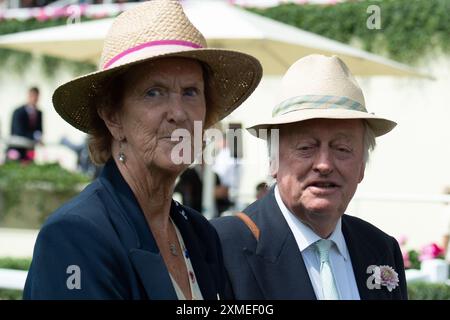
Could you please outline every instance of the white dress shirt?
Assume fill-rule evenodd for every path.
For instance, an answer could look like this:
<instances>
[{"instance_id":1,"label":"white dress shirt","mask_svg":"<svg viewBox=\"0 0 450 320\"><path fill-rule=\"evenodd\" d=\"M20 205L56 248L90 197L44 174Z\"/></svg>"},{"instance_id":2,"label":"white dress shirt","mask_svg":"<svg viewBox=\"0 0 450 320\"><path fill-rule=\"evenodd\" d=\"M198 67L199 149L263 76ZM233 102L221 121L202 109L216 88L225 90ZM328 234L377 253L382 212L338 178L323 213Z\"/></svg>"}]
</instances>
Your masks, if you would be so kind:
<instances>
[{"instance_id":1,"label":"white dress shirt","mask_svg":"<svg viewBox=\"0 0 450 320\"><path fill-rule=\"evenodd\" d=\"M281 198L277 185L274 191L277 203L295 238L303 259L317 299L323 300L322 286L320 276L320 261L318 253L313 244L322 238L313 232L313 230L303 223L286 207ZM342 231L340 218L335 229L328 239L333 241L334 245L330 248L329 259L339 296L341 300L360 300L360 298L348 249Z\"/></svg>"}]
</instances>

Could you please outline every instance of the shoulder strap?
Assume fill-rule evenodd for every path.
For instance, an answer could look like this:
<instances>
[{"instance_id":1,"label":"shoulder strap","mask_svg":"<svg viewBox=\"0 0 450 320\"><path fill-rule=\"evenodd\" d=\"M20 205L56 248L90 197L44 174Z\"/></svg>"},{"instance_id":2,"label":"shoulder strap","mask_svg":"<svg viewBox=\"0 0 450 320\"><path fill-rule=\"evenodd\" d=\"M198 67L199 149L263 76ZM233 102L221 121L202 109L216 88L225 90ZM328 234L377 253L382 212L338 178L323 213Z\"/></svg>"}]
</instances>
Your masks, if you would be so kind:
<instances>
[{"instance_id":1,"label":"shoulder strap","mask_svg":"<svg viewBox=\"0 0 450 320\"><path fill-rule=\"evenodd\" d=\"M259 240L260 232L259 228L257 226L254 222L249 216L242 212L239 212L235 214L235 216L242 220L247 226L250 230L257 241Z\"/></svg>"}]
</instances>

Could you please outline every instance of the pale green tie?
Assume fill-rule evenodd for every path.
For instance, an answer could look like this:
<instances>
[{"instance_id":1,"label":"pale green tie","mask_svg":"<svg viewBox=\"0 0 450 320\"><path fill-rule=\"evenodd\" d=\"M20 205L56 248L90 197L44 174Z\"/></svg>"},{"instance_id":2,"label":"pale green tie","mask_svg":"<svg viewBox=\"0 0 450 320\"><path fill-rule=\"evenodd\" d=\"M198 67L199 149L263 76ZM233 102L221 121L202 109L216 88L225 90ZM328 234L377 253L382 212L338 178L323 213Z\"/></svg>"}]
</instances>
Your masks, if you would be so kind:
<instances>
[{"instance_id":1,"label":"pale green tie","mask_svg":"<svg viewBox=\"0 0 450 320\"><path fill-rule=\"evenodd\" d=\"M333 243L331 240L321 239L315 243L318 252L320 257L320 277L322 282L323 298L325 300L339 300L339 295L336 287L335 282L331 268L329 258L329 251Z\"/></svg>"}]
</instances>

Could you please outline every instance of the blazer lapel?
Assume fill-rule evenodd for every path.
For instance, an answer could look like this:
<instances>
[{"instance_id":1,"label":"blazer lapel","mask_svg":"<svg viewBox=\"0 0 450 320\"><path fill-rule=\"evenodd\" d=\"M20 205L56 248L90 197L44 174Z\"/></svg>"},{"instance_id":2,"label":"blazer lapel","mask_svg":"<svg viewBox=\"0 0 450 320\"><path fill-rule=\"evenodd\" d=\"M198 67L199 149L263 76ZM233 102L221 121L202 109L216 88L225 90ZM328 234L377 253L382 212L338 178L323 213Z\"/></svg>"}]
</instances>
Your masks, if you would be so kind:
<instances>
[{"instance_id":1,"label":"blazer lapel","mask_svg":"<svg viewBox=\"0 0 450 320\"><path fill-rule=\"evenodd\" d=\"M149 299L168 300L178 300L168 272L162 257L159 252L157 245L144 216L130 188L120 174L114 162L110 159L105 166L100 177L100 181L109 193L101 195L106 205L112 221L123 244L128 251L129 257Z\"/></svg>"},{"instance_id":2,"label":"blazer lapel","mask_svg":"<svg viewBox=\"0 0 450 320\"><path fill-rule=\"evenodd\" d=\"M245 248L244 250L257 282L263 293L264 299L292 299L315 300L316 298L305 264L294 237L277 204L273 189L265 198L261 200L258 213L252 217L261 230L260 238L255 251Z\"/></svg>"},{"instance_id":3,"label":"blazer lapel","mask_svg":"<svg viewBox=\"0 0 450 320\"><path fill-rule=\"evenodd\" d=\"M163 260L159 253L155 253L139 249L130 249L129 256L134 267L141 281L147 296L152 300L178 300L177 296L171 282L171 280Z\"/></svg>"},{"instance_id":4,"label":"blazer lapel","mask_svg":"<svg viewBox=\"0 0 450 320\"><path fill-rule=\"evenodd\" d=\"M192 224L188 222L188 217L183 210L182 206L173 201L172 200L171 215L172 219L179 230L188 251L189 257L190 258L203 299L208 300L217 300L217 289L210 284L215 283L214 278L211 272L211 268L217 268L208 258L207 253L203 245L198 241L198 237L193 229Z\"/></svg>"},{"instance_id":5,"label":"blazer lapel","mask_svg":"<svg viewBox=\"0 0 450 320\"><path fill-rule=\"evenodd\" d=\"M367 273L367 268L371 265L379 265L384 261L385 253L380 252L377 248L375 248L360 234L361 230L354 230L344 214L342 221L342 230L350 256L358 289L361 300L375 300L388 299L390 294L387 290L369 289L367 285L367 280L373 273Z\"/></svg>"}]
</instances>

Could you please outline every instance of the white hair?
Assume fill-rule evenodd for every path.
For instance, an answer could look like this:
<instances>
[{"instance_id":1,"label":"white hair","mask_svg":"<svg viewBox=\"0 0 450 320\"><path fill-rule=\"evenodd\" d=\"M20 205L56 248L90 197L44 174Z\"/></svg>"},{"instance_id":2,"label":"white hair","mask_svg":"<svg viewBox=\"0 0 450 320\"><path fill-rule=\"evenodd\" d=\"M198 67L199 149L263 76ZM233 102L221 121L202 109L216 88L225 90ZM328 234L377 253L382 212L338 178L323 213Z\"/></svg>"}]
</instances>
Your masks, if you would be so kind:
<instances>
[{"instance_id":1,"label":"white hair","mask_svg":"<svg viewBox=\"0 0 450 320\"><path fill-rule=\"evenodd\" d=\"M376 145L375 133L374 132L370 126L367 121L363 121L364 125L364 133L363 144L364 152L363 161L367 164L369 160L369 154L375 149Z\"/></svg>"},{"instance_id":2,"label":"white hair","mask_svg":"<svg viewBox=\"0 0 450 320\"><path fill-rule=\"evenodd\" d=\"M376 141L374 132L370 126L367 121L363 120L364 128L363 147L364 151L363 158L364 163L367 164L369 160L369 154L375 149L376 145ZM278 158L276 153L278 153L278 148L279 142L275 148L273 148L271 138L271 134L268 134L266 142L268 150L270 164L271 162Z\"/></svg>"}]
</instances>

